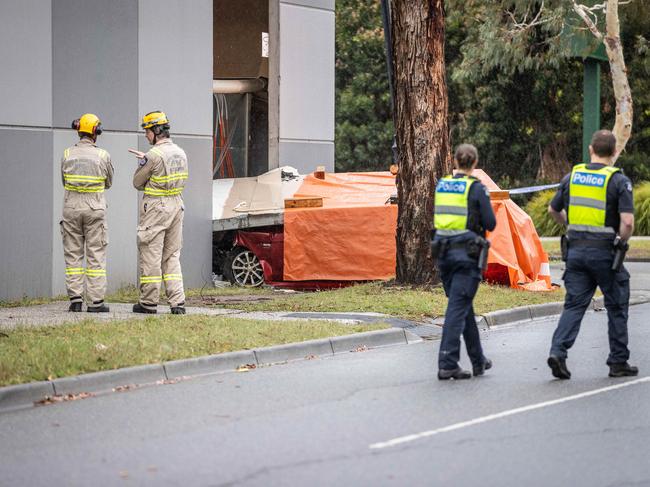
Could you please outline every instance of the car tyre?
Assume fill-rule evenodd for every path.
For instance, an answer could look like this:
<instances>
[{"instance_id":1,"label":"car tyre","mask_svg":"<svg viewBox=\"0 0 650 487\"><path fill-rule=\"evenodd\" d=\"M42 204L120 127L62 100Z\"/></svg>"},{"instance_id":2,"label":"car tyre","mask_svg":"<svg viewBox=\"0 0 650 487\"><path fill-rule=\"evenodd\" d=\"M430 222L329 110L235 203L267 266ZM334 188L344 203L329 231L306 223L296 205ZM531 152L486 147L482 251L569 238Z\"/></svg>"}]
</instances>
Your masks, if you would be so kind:
<instances>
[{"instance_id":1,"label":"car tyre","mask_svg":"<svg viewBox=\"0 0 650 487\"><path fill-rule=\"evenodd\" d=\"M243 247L235 247L227 253L224 263L223 275L231 284L244 287L260 287L264 282L264 275L262 266L257 256L251 251Z\"/></svg>"}]
</instances>

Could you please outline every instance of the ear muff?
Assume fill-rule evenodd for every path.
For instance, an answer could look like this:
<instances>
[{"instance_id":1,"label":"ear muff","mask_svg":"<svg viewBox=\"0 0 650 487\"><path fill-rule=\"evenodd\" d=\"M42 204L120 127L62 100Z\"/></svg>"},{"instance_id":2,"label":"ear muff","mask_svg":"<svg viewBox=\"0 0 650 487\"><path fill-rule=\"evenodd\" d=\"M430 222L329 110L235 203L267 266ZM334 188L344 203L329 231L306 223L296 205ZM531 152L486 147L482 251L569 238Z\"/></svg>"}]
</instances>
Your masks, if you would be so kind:
<instances>
[{"instance_id":1,"label":"ear muff","mask_svg":"<svg viewBox=\"0 0 650 487\"><path fill-rule=\"evenodd\" d=\"M103 124L99 123L94 127L94 135L99 136L97 135L101 135L103 130L102 125Z\"/></svg>"},{"instance_id":2,"label":"ear muff","mask_svg":"<svg viewBox=\"0 0 650 487\"><path fill-rule=\"evenodd\" d=\"M80 119L74 119L71 124L71 128L76 130L78 131L80 127Z\"/></svg>"}]
</instances>

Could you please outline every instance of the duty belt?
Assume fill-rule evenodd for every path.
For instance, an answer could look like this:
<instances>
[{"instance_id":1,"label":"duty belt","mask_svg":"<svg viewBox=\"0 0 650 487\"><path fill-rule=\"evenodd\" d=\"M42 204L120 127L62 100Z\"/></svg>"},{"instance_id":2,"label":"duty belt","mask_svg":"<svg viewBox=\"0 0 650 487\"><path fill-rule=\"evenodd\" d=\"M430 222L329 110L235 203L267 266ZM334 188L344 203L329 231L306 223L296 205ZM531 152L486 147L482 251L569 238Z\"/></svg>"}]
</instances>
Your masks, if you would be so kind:
<instances>
[{"instance_id":1,"label":"duty belt","mask_svg":"<svg viewBox=\"0 0 650 487\"><path fill-rule=\"evenodd\" d=\"M609 250L613 249L613 241L609 240L593 240L581 239L575 240L569 239L569 248L573 248L577 247L582 248L596 248Z\"/></svg>"}]
</instances>

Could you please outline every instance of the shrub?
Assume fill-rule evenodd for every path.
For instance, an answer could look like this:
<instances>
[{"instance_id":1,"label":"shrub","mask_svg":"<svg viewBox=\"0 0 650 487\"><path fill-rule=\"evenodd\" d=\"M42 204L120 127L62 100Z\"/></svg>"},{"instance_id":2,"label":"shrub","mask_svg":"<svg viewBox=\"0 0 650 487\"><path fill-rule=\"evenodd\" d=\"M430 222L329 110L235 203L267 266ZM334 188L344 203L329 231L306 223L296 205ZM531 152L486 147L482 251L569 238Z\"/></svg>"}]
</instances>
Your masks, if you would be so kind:
<instances>
[{"instance_id":1,"label":"shrub","mask_svg":"<svg viewBox=\"0 0 650 487\"><path fill-rule=\"evenodd\" d=\"M540 192L533 197L524 208L526 212L532 219L537 231L540 236L558 236L564 233L563 227L557 224L548 213L548 207L555 193L554 190Z\"/></svg>"},{"instance_id":2,"label":"shrub","mask_svg":"<svg viewBox=\"0 0 650 487\"><path fill-rule=\"evenodd\" d=\"M635 235L642 236L650 236L650 180L637 185L634 190L635 222Z\"/></svg>"},{"instance_id":3,"label":"shrub","mask_svg":"<svg viewBox=\"0 0 650 487\"><path fill-rule=\"evenodd\" d=\"M553 191L546 191L539 193L532 198L524 208L526 212L530 215L540 236L557 236L562 235L563 231L562 227L556 223L548 213L547 208L555 192ZM635 235L640 236L650 236L650 181L646 181L635 186L634 193L635 221Z\"/></svg>"}]
</instances>

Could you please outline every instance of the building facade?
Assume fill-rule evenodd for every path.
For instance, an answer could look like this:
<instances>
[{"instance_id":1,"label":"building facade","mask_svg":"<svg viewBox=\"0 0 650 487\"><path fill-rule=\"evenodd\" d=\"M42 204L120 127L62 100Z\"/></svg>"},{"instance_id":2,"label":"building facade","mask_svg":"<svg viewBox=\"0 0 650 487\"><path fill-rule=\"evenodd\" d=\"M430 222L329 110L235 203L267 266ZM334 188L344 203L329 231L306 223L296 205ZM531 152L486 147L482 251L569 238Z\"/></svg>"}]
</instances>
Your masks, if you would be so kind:
<instances>
[{"instance_id":1,"label":"building facade","mask_svg":"<svg viewBox=\"0 0 650 487\"><path fill-rule=\"evenodd\" d=\"M211 282L211 239L213 156L213 0L0 0L0 167L3 175L0 196L0 300L12 300L27 296L51 296L65 293L63 253L59 228L63 191L60 175L60 160L63 150L78 140L70 121L89 111L100 116L104 129L97 144L111 154L115 172L113 187L107 191L109 238L107 269L110 291L137 282L136 230L139 195L130 182L137 163L127 148L149 149L138 123L143 113L163 109L171 120L172 137L188 154L191 175L184 194L186 208L182 262L186 287L197 287ZM270 0L271 19L269 89L269 168L290 164L306 172L321 164L333 171L334 153L334 0Z\"/></svg>"}]
</instances>

